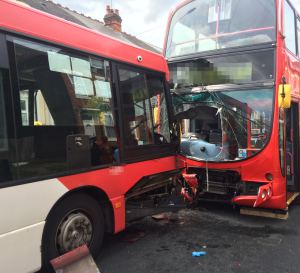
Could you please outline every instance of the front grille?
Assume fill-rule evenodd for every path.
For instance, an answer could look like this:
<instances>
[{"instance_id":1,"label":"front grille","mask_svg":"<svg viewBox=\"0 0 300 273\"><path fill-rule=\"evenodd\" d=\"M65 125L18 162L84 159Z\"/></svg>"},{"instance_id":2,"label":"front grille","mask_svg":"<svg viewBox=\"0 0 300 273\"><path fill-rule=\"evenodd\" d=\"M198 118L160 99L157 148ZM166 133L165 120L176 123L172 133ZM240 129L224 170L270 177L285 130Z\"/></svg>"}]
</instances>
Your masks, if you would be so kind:
<instances>
[{"instance_id":1,"label":"front grille","mask_svg":"<svg viewBox=\"0 0 300 273\"><path fill-rule=\"evenodd\" d=\"M208 170L208 178L209 184L207 181L206 169L200 168L190 168L187 173L196 173L198 178L199 186L199 190L203 192L218 194L225 195L234 195L240 182L240 175L238 172L230 170L211 170L213 169Z\"/></svg>"}]
</instances>

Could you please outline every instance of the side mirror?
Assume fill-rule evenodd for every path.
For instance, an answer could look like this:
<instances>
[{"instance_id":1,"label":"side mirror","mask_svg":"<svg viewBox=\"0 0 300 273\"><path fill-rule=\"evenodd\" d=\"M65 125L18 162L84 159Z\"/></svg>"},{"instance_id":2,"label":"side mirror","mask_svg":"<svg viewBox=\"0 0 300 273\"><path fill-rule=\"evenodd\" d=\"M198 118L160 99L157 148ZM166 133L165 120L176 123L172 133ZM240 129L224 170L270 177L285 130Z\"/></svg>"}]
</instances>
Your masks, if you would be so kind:
<instances>
[{"instance_id":1,"label":"side mirror","mask_svg":"<svg viewBox=\"0 0 300 273\"><path fill-rule=\"evenodd\" d=\"M173 82L168 82L169 89L172 89L170 90L174 89L175 85Z\"/></svg>"},{"instance_id":2,"label":"side mirror","mask_svg":"<svg viewBox=\"0 0 300 273\"><path fill-rule=\"evenodd\" d=\"M176 121L176 120L172 122L172 126L171 130L172 140L176 142L178 141L180 144L181 138L181 128L180 121Z\"/></svg>"},{"instance_id":3,"label":"side mirror","mask_svg":"<svg viewBox=\"0 0 300 273\"><path fill-rule=\"evenodd\" d=\"M291 107L291 85L289 84L280 84L279 87L278 98L278 102L279 108L287 109Z\"/></svg>"}]
</instances>

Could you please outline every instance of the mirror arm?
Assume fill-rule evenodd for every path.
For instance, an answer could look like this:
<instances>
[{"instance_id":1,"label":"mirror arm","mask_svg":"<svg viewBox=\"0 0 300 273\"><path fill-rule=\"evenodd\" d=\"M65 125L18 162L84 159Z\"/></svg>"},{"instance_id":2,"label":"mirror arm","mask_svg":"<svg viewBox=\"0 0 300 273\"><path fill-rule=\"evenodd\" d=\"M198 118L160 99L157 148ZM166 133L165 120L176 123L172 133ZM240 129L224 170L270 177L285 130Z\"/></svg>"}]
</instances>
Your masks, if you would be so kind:
<instances>
[{"instance_id":1,"label":"mirror arm","mask_svg":"<svg viewBox=\"0 0 300 273\"><path fill-rule=\"evenodd\" d=\"M285 83L286 85L286 80L285 76L282 76L282 83L283 87L282 85L282 90L281 94L280 94L283 99L284 99L286 95L284 89Z\"/></svg>"}]
</instances>

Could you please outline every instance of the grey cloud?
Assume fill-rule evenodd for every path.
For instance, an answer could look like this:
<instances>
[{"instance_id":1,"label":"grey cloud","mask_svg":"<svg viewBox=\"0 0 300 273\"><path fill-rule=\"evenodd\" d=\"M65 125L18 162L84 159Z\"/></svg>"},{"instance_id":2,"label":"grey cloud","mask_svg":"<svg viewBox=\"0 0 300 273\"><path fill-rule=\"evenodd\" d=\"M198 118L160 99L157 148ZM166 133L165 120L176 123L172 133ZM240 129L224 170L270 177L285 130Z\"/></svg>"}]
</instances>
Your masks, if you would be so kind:
<instances>
[{"instance_id":1,"label":"grey cloud","mask_svg":"<svg viewBox=\"0 0 300 273\"><path fill-rule=\"evenodd\" d=\"M70 0L55 0L53 1L69 8L77 11L81 13L88 13L100 6L104 6L102 7L104 8L105 3L102 3L106 1L94 0L88 0L84 1L76 0L78 1Z\"/></svg>"}]
</instances>

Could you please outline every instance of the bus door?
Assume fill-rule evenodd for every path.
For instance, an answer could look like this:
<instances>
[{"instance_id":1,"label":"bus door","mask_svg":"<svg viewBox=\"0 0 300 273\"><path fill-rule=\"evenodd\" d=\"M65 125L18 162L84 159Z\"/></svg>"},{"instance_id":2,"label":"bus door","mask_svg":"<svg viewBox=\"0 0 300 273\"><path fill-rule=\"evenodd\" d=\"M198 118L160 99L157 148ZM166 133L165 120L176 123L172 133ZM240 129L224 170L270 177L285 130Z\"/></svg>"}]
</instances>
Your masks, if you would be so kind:
<instances>
[{"instance_id":1,"label":"bus door","mask_svg":"<svg viewBox=\"0 0 300 273\"><path fill-rule=\"evenodd\" d=\"M300 190L299 179L299 122L299 118L298 103L292 102L290 108L286 110L286 165L287 163L286 169L287 191L291 192Z\"/></svg>"}]
</instances>

